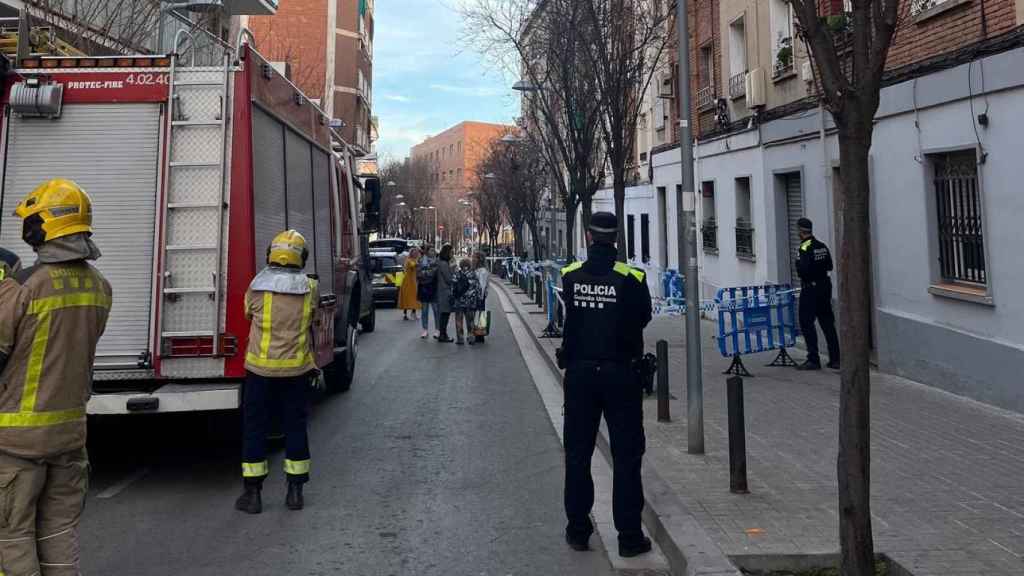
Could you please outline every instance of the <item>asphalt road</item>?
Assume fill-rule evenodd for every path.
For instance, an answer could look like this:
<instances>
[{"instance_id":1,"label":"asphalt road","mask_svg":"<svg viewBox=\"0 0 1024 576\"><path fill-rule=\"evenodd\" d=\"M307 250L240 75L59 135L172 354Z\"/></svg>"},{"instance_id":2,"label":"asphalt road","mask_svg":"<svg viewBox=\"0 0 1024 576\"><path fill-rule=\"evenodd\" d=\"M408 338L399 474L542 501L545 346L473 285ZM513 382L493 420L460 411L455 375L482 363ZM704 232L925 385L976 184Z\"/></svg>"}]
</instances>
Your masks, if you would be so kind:
<instances>
[{"instance_id":1,"label":"asphalt road","mask_svg":"<svg viewBox=\"0 0 1024 576\"><path fill-rule=\"evenodd\" d=\"M103 576L226 575L603 575L613 573L603 550L581 553L570 551L563 542L562 450L500 307L494 313L493 335L482 349L420 341L418 323L404 322L395 310L378 311L377 332L361 336L357 378L351 392L329 398L315 408L311 425L312 479L306 490L306 509L296 513L285 508L280 446L273 454L262 516L249 516L232 509L240 490L237 417L227 415L118 418L93 423L90 447L94 465L92 487L81 530L84 573Z\"/></svg>"}]
</instances>

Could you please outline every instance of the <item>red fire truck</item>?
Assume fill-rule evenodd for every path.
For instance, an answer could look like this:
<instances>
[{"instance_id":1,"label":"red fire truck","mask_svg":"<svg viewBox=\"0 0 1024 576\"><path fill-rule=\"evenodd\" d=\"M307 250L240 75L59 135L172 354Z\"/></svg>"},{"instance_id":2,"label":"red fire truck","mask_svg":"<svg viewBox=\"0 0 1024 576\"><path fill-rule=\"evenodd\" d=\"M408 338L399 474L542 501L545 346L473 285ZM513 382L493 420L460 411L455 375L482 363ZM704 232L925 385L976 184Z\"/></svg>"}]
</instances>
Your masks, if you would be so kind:
<instances>
[{"instance_id":1,"label":"red fire truck","mask_svg":"<svg viewBox=\"0 0 1024 576\"><path fill-rule=\"evenodd\" d=\"M336 124L249 44L225 53L223 67L180 66L178 57L25 58L4 85L3 99L0 245L17 252L29 265L35 258L20 238L20 223L12 214L18 200L47 178L70 178L82 185L94 200L94 239L104 255L96 264L113 285L114 301L107 330L100 342L94 374L94 394L87 408L92 415L237 409L248 330L242 303L249 282L264 264L266 246L277 232L289 228L300 230L311 244L307 273L320 278L322 328L316 336L318 361L334 391L349 388L355 364L357 331L372 332L375 318L366 234L374 228L380 181L356 173L354 152L334 131Z\"/></svg>"}]
</instances>

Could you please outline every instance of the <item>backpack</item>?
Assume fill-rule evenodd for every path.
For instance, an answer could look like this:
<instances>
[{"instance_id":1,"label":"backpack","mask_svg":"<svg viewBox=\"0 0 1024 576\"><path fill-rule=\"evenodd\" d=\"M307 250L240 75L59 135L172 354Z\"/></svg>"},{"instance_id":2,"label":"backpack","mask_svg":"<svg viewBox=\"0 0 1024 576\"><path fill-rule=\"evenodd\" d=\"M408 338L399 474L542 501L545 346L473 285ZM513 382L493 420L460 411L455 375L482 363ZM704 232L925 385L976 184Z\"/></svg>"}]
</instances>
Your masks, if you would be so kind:
<instances>
[{"instance_id":1,"label":"backpack","mask_svg":"<svg viewBox=\"0 0 1024 576\"><path fill-rule=\"evenodd\" d=\"M470 286L470 281L465 272L460 271L457 275L454 284L452 293L454 298L458 299L463 297L469 290Z\"/></svg>"}]
</instances>

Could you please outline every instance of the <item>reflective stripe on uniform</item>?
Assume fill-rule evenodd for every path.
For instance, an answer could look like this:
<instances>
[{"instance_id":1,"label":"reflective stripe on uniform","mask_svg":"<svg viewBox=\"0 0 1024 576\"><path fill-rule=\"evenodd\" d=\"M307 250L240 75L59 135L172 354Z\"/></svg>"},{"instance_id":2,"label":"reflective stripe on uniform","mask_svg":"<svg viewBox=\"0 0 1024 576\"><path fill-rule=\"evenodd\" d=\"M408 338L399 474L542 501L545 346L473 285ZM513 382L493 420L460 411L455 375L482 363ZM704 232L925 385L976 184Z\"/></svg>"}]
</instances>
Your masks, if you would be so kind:
<instances>
[{"instance_id":1,"label":"reflective stripe on uniform","mask_svg":"<svg viewBox=\"0 0 1024 576\"><path fill-rule=\"evenodd\" d=\"M641 282L644 282L646 276L644 272L633 268L622 262L616 262L614 266L614 271L624 276L628 276L631 275Z\"/></svg>"},{"instance_id":2,"label":"reflective stripe on uniform","mask_svg":"<svg viewBox=\"0 0 1024 576\"><path fill-rule=\"evenodd\" d=\"M800 251L807 251L811 246L813 242L813 240L812 239L808 239L803 242L800 246Z\"/></svg>"},{"instance_id":3,"label":"reflective stripe on uniform","mask_svg":"<svg viewBox=\"0 0 1024 576\"><path fill-rule=\"evenodd\" d=\"M0 413L0 428L35 427L40 427L57 425L81 420L85 418L85 411L82 407L68 410L37 412Z\"/></svg>"},{"instance_id":4,"label":"reflective stripe on uniform","mask_svg":"<svg viewBox=\"0 0 1024 576\"><path fill-rule=\"evenodd\" d=\"M561 272L563 276L574 271L578 270L582 268L583 264L582 262L575 262L563 268L562 268Z\"/></svg>"},{"instance_id":5,"label":"reflective stripe on uniform","mask_svg":"<svg viewBox=\"0 0 1024 576\"><path fill-rule=\"evenodd\" d=\"M308 474L310 470L310 459L296 461L294 460L284 459L284 470L286 474L293 475L299 475Z\"/></svg>"},{"instance_id":6,"label":"reflective stripe on uniform","mask_svg":"<svg viewBox=\"0 0 1024 576\"><path fill-rule=\"evenodd\" d=\"M263 309L261 321L262 338L261 339L259 358L264 360L268 358L271 341L272 316L273 296L271 292L264 292L263 299Z\"/></svg>"},{"instance_id":7,"label":"reflective stripe on uniform","mask_svg":"<svg viewBox=\"0 0 1024 576\"><path fill-rule=\"evenodd\" d=\"M31 316L61 309L76 307L97 307L105 309L110 309L111 305L111 297L105 294L94 292L80 292L47 297L34 300L30 303L28 312Z\"/></svg>"},{"instance_id":8,"label":"reflective stripe on uniform","mask_svg":"<svg viewBox=\"0 0 1024 576\"><path fill-rule=\"evenodd\" d=\"M258 478L267 476L269 472L268 467L268 462L264 460L264 461L256 463L249 463L243 462L242 465L243 477L250 478Z\"/></svg>"}]
</instances>

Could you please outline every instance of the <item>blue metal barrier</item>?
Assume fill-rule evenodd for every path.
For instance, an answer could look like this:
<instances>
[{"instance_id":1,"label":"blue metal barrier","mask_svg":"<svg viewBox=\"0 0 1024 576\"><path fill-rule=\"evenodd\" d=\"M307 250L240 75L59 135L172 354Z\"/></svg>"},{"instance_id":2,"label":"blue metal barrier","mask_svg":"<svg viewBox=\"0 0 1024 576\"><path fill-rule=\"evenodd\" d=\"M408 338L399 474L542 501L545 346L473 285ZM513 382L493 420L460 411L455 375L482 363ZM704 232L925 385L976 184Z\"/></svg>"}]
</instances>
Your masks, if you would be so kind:
<instances>
[{"instance_id":1,"label":"blue metal barrier","mask_svg":"<svg viewBox=\"0 0 1024 576\"><path fill-rule=\"evenodd\" d=\"M723 357L731 357L733 361L726 373L744 376L752 376L743 365L741 357L745 355L778 350L778 355L769 366L792 366L796 364L789 355L786 349L795 345L797 332L796 298L794 290L788 285L766 285L760 286L737 287L720 289L715 297L718 307L718 338L719 349Z\"/></svg>"}]
</instances>

